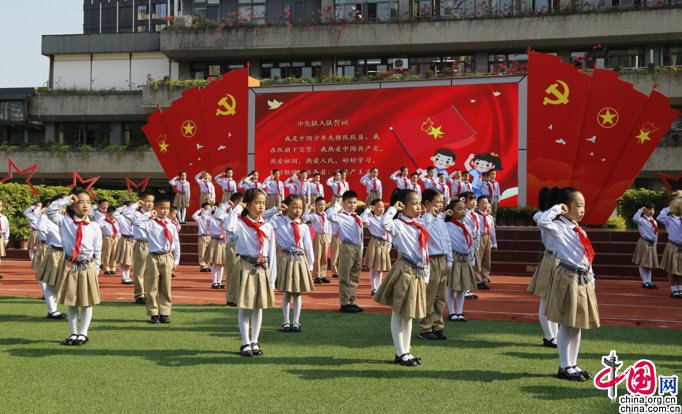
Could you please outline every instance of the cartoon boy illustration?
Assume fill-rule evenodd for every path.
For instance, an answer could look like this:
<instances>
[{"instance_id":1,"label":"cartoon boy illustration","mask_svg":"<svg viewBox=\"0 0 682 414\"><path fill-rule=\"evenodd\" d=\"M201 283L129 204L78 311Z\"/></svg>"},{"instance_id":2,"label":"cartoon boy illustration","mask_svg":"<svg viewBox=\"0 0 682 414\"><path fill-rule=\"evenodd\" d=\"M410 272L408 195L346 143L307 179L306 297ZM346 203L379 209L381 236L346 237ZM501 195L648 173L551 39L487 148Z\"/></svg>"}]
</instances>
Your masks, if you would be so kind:
<instances>
[{"instance_id":1,"label":"cartoon boy illustration","mask_svg":"<svg viewBox=\"0 0 682 414\"><path fill-rule=\"evenodd\" d=\"M482 153L477 155L471 154L464 163L464 167L469 171L473 179L472 184L474 191L477 195L480 195L479 182L482 173L488 172L492 169L499 171L503 170L501 163L501 160L497 154L492 152L490 153Z\"/></svg>"},{"instance_id":2,"label":"cartoon boy illustration","mask_svg":"<svg viewBox=\"0 0 682 414\"><path fill-rule=\"evenodd\" d=\"M434 165L436 170L436 176L441 173L445 174L446 178L449 174L446 169L455 165L456 156L455 152L449 149L444 148L440 148L435 151L434 156L430 158Z\"/></svg>"}]
</instances>

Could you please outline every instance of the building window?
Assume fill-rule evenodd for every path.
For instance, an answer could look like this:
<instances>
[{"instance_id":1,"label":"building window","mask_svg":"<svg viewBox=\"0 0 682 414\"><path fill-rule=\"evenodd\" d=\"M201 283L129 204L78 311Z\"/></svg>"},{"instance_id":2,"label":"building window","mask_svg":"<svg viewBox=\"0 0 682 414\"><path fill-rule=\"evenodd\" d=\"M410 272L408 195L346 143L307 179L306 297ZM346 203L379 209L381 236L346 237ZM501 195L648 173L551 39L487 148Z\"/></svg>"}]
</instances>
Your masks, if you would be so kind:
<instances>
[{"instance_id":1,"label":"building window","mask_svg":"<svg viewBox=\"0 0 682 414\"><path fill-rule=\"evenodd\" d=\"M471 55L461 55L459 56L429 57L413 57L409 59L409 70L411 75L422 75L429 70L433 70L435 74L441 73L444 68L449 67L453 69L453 75L460 75L475 71L475 56Z\"/></svg>"},{"instance_id":2,"label":"building window","mask_svg":"<svg viewBox=\"0 0 682 414\"><path fill-rule=\"evenodd\" d=\"M223 73L220 62L193 62L192 65L191 77L197 80L201 80L206 79L210 77L215 77L219 76Z\"/></svg>"},{"instance_id":3,"label":"building window","mask_svg":"<svg viewBox=\"0 0 682 414\"><path fill-rule=\"evenodd\" d=\"M337 2L336 9L336 17L340 19L347 19L351 21L362 19L362 3L358 3L357 0L341 0Z\"/></svg>"},{"instance_id":4,"label":"building window","mask_svg":"<svg viewBox=\"0 0 682 414\"><path fill-rule=\"evenodd\" d=\"M272 79L278 75L282 78L292 77L296 78L307 77L309 78L318 76L321 68L321 60L302 60L272 61L263 61L261 64L261 77Z\"/></svg>"},{"instance_id":5,"label":"building window","mask_svg":"<svg viewBox=\"0 0 682 414\"><path fill-rule=\"evenodd\" d=\"M619 47L615 48L605 47L589 50L579 50L571 52L571 56L572 62L575 66L587 69L613 69L620 66L624 68L637 68L645 66L644 51L644 46L636 46L632 47Z\"/></svg>"},{"instance_id":6,"label":"building window","mask_svg":"<svg viewBox=\"0 0 682 414\"><path fill-rule=\"evenodd\" d=\"M153 12L151 18L157 20L161 20L167 16L167 4L156 4L152 5L152 7Z\"/></svg>"},{"instance_id":7,"label":"building window","mask_svg":"<svg viewBox=\"0 0 682 414\"><path fill-rule=\"evenodd\" d=\"M72 145L76 143L80 145L90 145L94 146L103 144L107 145L111 145L112 130L110 123L63 123L59 125L59 141L60 145Z\"/></svg>"},{"instance_id":8,"label":"building window","mask_svg":"<svg viewBox=\"0 0 682 414\"><path fill-rule=\"evenodd\" d=\"M149 143L142 129L142 127L147 123L141 122L143 123L124 123L124 145L132 147L139 147L144 145L148 145Z\"/></svg>"},{"instance_id":9,"label":"building window","mask_svg":"<svg viewBox=\"0 0 682 414\"><path fill-rule=\"evenodd\" d=\"M294 2L289 2L285 3L285 8L288 8L288 12L291 13L291 17L295 18L300 17L304 17L305 15L304 6L304 2L302 1L296 1ZM292 20L292 23L296 21L297 20Z\"/></svg>"},{"instance_id":10,"label":"building window","mask_svg":"<svg viewBox=\"0 0 682 414\"><path fill-rule=\"evenodd\" d=\"M23 101L0 101L0 123L24 122L24 105Z\"/></svg>"},{"instance_id":11,"label":"building window","mask_svg":"<svg viewBox=\"0 0 682 414\"><path fill-rule=\"evenodd\" d=\"M676 66L682 64L682 45L662 45L662 66Z\"/></svg>"},{"instance_id":12,"label":"building window","mask_svg":"<svg viewBox=\"0 0 682 414\"><path fill-rule=\"evenodd\" d=\"M241 16L247 18L250 16L253 21L257 21L261 23L264 23L266 19L266 8L264 0L238 0L238 11L243 15ZM293 11L291 9L290 13L295 16Z\"/></svg>"},{"instance_id":13,"label":"building window","mask_svg":"<svg viewBox=\"0 0 682 414\"><path fill-rule=\"evenodd\" d=\"M142 5L144 6L137 6L137 20L139 21L148 20L149 18L148 9L147 11L148 6L146 5Z\"/></svg>"},{"instance_id":14,"label":"building window","mask_svg":"<svg viewBox=\"0 0 682 414\"><path fill-rule=\"evenodd\" d=\"M365 18L371 21L385 21L396 20L398 16L398 1L373 0L369 0L362 2L355 0L341 0L337 2L336 11L337 18L344 18L352 21Z\"/></svg>"},{"instance_id":15,"label":"building window","mask_svg":"<svg viewBox=\"0 0 682 414\"><path fill-rule=\"evenodd\" d=\"M498 72L502 71L506 72L506 68L511 69L516 72L525 70L528 62L528 53L500 53L502 54L489 55L488 68L491 72ZM544 53L556 56L557 52L551 51L553 52L541 52Z\"/></svg>"}]
</instances>

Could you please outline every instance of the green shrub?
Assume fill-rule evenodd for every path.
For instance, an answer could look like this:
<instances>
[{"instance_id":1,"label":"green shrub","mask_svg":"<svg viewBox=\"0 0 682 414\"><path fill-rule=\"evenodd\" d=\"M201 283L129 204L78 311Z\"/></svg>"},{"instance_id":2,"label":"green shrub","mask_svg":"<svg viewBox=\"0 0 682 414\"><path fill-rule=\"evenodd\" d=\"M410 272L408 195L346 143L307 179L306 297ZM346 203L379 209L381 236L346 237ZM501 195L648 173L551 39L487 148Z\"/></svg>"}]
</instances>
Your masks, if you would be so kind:
<instances>
[{"instance_id":1,"label":"green shrub","mask_svg":"<svg viewBox=\"0 0 682 414\"><path fill-rule=\"evenodd\" d=\"M284 83L287 84L291 84L295 83L296 78L292 77L286 77L288 78L284 78Z\"/></svg>"},{"instance_id":2,"label":"green shrub","mask_svg":"<svg viewBox=\"0 0 682 414\"><path fill-rule=\"evenodd\" d=\"M624 218L620 216L615 216L617 217L612 217L608 219L606 223L603 227L605 228L616 229L622 229L622 230L626 229L625 220Z\"/></svg>"},{"instance_id":3,"label":"green shrub","mask_svg":"<svg viewBox=\"0 0 682 414\"><path fill-rule=\"evenodd\" d=\"M633 189L631 190L627 190L621 197L616 200L619 209L619 213L625 220L625 225L629 228L637 228L636 224L632 219L637 211L643 207L645 203L650 202L654 203L657 214L664 208L668 206L669 202L668 196L672 193L665 191L653 191L645 189ZM659 227L663 227L661 224Z\"/></svg>"}]
</instances>

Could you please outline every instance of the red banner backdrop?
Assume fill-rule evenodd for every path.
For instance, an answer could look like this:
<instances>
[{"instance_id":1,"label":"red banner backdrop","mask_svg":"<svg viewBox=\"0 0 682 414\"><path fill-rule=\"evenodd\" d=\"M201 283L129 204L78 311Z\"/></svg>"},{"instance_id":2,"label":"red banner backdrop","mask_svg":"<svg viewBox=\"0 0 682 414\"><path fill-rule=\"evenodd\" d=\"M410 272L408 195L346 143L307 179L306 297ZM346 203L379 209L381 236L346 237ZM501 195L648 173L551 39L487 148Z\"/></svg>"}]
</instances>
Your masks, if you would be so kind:
<instances>
[{"instance_id":1,"label":"red banner backdrop","mask_svg":"<svg viewBox=\"0 0 682 414\"><path fill-rule=\"evenodd\" d=\"M396 184L388 177L402 166L407 166L412 173L417 165L421 170L436 164L433 160L436 150L452 150L457 155L453 165L438 165L449 173L456 169L472 171L472 182L477 182L480 173L495 167L503 196L502 205L516 205L518 190L518 83L475 85L270 94L258 96L256 100L256 143L255 165L262 177L275 168L281 170L286 178L296 170L307 170L320 173L324 182L339 169L347 169L350 188L358 192L362 201L367 193L359 180L371 167L377 167L383 186L383 199L387 201ZM325 194L332 194L327 186Z\"/></svg>"}]
</instances>

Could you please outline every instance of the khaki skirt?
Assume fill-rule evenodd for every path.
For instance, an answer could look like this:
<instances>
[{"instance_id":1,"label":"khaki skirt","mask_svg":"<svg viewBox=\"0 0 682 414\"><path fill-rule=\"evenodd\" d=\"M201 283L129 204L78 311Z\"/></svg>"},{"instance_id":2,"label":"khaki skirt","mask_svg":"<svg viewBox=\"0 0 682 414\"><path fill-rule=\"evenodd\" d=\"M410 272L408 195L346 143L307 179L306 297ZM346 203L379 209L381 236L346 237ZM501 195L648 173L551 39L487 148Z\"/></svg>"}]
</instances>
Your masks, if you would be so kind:
<instances>
[{"instance_id":1,"label":"khaki skirt","mask_svg":"<svg viewBox=\"0 0 682 414\"><path fill-rule=\"evenodd\" d=\"M474 251L475 260L475 264L473 267L477 273L482 271L482 266L483 250L480 248L475 248Z\"/></svg>"},{"instance_id":2,"label":"khaki skirt","mask_svg":"<svg viewBox=\"0 0 682 414\"><path fill-rule=\"evenodd\" d=\"M546 298L554 272L560 261L546 250L545 251L544 256L536 269L528 286L527 292L531 293L542 298Z\"/></svg>"},{"instance_id":3,"label":"khaki skirt","mask_svg":"<svg viewBox=\"0 0 682 414\"><path fill-rule=\"evenodd\" d=\"M36 230L32 230L30 233L28 241L28 249L31 250L36 248L39 242L37 237L38 235Z\"/></svg>"},{"instance_id":4,"label":"khaki skirt","mask_svg":"<svg viewBox=\"0 0 682 414\"><path fill-rule=\"evenodd\" d=\"M289 253L283 252L279 254L277 261L277 268L276 289L282 292L298 293L314 291L315 290L311 273L308 262L305 255L300 255L292 257Z\"/></svg>"},{"instance_id":5,"label":"khaki skirt","mask_svg":"<svg viewBox=\"0 0 682 414\"><path fill-rule=\"evenodd\" d=\"M374 237L372 237L368 245L363 262L363 266L369 267L371 269L382 272L389 271L391 268L390 253L387 243L382 243L382 241Z\"/></svg>"},{"instance_id":6,"label":"khaki skirt","mask_svg":"<svg viewBox=\"0 0 682 414\"><path fill-rule=\"evenodd\" d=\"M201 207L204 203L208 203L212 206L213 204L211 200L211 194L209 193L201 193L200 198L200 202L199 206Z\"/></svg>"},{"instance_id":7,"label":"khaki skirt","mask_svg":"<svg viewBox=\"0 0 682 414\"><path fill-rule=\"evenodd\" d=\"M75 264L68 266L66 255L62 262L64 267L64 272L60 287L57 296L57 303L68 306L90 306L100 304L100 293L98 281L98 269L95 261L90 262L87 266L85 270L79 270Z\"/></svg>"},{"instance_id":8,"label":"khaki skirt","mask_svg":"<svg viewBox=\"0 0 682 414\"><path fill-rule=\"evenodd\" d=\"M477 289L476 279L474 270L469 260L460 261L456 255L453 255L453 260L451 272L448 277L446 286L455 291L465 291Z\"/></svg>"},{"instance_id":9,"label":"khaki skirt","mask_svg":"<svg viewBox=\"0 0 682 414\"><path fill-rule=\"evenodd\" d=\"M239 286L239 279L234 275L235 268L239 258L235 251L235 242L231 241L225 245L225 263L226 289L226 298L227 302L236 302L237 293Z\"/></svg>"},{"instance_id":10,"label":"khaki skirt","mask_svg":"<svg viewBox=\"0 0 682 414\"><path fill-rule=\"evenodd\" d=\"M211 240L205 251L203 260L208 263L218 265L225 265L225 243L212 237L211 236Z\"/></svg>"},{"instance_id":11,"label":"khaki skirt","mask_svg":"<svg viewBox=\"0 0 682 414\"><path fill-rule=\"evenodd\" d=\"M0 257L4 257L6 256L5 247L5 242L4 237L0 236Z\"/></svg>"},{"instance_id":12,"label":"khaki skirt","mask_svg":"<svg viewBox=\"0 0 682 414\"><path fill-rule=\"evenodd\" d=\"M224 191L222 197L221 201L224 203L228 203L230 200L233 193L228 191Z\"/></svg>"},{"instance_id":13,"label":"khaki skirt","mask_svg":"<svg viewBox=\"0 0 682 414\"><path fill-rule=\"evenodd\" d=\"M266 209L269 209L273 207L277 207L281 205L282 201L282 199L280 195L276 194L268 194L266 198Z\"/></svg>"},{"instance_id":14,"label":"khaki skirt","mask_svg":"<svg viewBox=\"0 0 682 414\"><path fill-rule=\"evenodd\" d=\"M656 242L651 245L644 239L640 238L637 244L636 249L634 253L632 261L633 263L646 268L659 268L659 262L657 254L657 246Z\"/></svg>"},{"instance_id":15,"label":"khaki skirt","mask_svg":"<svg viewBox=\"0 0 682 414\"><path fill-rule=\"evenodd\" d=\"M665 270L668 274L669 273L677 275L682 276L682 253L677 246L669 242L666 246L663 255L660 265L660 268Z\"/></svg>"},{"instance_id":16,"label":"khaki skirt","mask_svg":"<svg viewBox=\"0 0 682 414\"><path fill-rule=\"evenodd\" d=\"M393 311L404 317L415 318L422 318L426 317L426 285L423 277L417 278L417 270L403 260L399 260L394 265L383 280L373 298L374 301L391 307Z\"/></svg>"},{"instance_id":17,"label":"khaki skirt","mask_svg":"<svg viewBox=\"0 0 682 414\"><path fill-rule=\"evenodd\" d=\"M38 243L34 255L31 265L31 269L35 271L37 271L41 264L44 258L46 252L48 248L47 244L43 243Z\"/></svg>"},{"instance_id":18,"label":"khaki skirt","mask_svg":"<svg viewBox=\"0 0 682 414\"><path fill-rule=\"evenodd\" d=\"M553 275L550 294L546 297L544 313L548 320L569 327L585 329L596 328L600 326L599 312L593 283L587 282L581 285L581 278L577 273L562 266L557 266Z\"/></svg>"},{"instance_id":19,"label":"khaki skirt","mask_svg":"<svg viewBox=\"0 0 682 414\"><path fill-rule=\"evenodd\" d=\"M330 202L330 206L334 206L338 200L339 201L342 200L342 196L339 196L333 195Z\"/></svg>"},{"instance_id":20,"label":"khaki skirt","mask_svg":"<svg viewBox=\"0 0 682 414\"><path fill-rule=\"evenodd\" d=\"M189 198L181 193L176 193L173 203L173 207L174 206L178 208L187 208L189 205Z\"/></svg>"},{"instance_id":21,"label":"khaki skirt","mask_svg":"<svg viewBox=\"0 0 682 414\"><path fill-rule=\"evenodd\" d=\"M265 268L261 267L255 273L253 272L254 266L246 261L239 259L235 267L233 277L237 277L239 281L239 288L237 294L237 303L238 307L246 309L265 309L274 305L275 297L274 291L270 285L268 265Z\"/></svg>"},{"instance_id":22,"label":"khaki skirt","mask_svg":"<svg viewBox=\"0 0 682 414\"><path fill-rule=\"evenodd\" d=\"M46 252L36 274L36 279L56 288L60 288L60 282L63 275L65 262L64 261L64 252L53 248L49 247Z\"/></svg>"},{"instance_id":23,"label":"khaki skirt","mask_svg":"<svg viewBox=\"0 0 682 414\"><path fill-rule=\"evenodd\" d=\"M367 197L366 201L366 205L367 209L370 205L371 207L371 202L376 199L381 199L381 197L380 193L376 191L370 190Z\"/></svg>"},{"instance_id":24,"label":"khaki skirt","mask_svg":"<svg viewBox=\"0 0 682 414\"><path fill-rule=\"evenodd\" d=\"M115 262L121 264L130 266L134 264L134 257L133 253L134 239L129 240L129 239L125 237L120 237L117 242L114 258Z\"/></svg>"}]
</instances>

